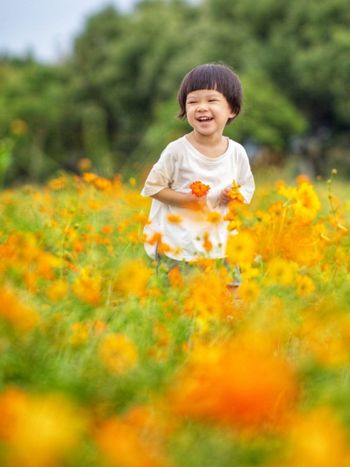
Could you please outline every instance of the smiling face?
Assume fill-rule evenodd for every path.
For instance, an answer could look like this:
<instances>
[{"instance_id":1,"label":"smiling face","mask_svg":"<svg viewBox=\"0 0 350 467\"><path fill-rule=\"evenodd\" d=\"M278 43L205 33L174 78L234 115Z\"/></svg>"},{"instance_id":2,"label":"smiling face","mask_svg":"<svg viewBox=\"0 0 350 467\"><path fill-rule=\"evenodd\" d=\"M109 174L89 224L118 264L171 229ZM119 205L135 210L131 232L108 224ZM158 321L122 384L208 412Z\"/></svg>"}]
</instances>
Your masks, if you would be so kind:
<instances>
[{"instance_id":1,"label":"smiling face","mask_svg":"<svg viewBox=\"0 0 350 467\"><path fill-rule=\"evenodd\" d=\"M224 129L229 119L233 118L235 114L232 110L225 96L219 91L212 89L201 89L189 93L186 98L186 115L188 122L195 132L200 135L209 137L216 136L221 137Z\"/></svg>"}]
</instances>

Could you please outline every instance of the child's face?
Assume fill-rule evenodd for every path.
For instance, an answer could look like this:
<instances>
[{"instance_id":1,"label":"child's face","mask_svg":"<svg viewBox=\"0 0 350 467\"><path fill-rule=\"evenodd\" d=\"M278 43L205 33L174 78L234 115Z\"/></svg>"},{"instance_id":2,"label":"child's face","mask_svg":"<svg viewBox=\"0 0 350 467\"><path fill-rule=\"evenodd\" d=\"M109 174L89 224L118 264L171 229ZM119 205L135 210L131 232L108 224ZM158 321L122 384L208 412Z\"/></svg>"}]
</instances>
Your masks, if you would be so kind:
<instances>
[{"instance_id":1,"label":"child's face","mask_svg":"<svg viewBox=\"0 0 350 467\"><path fill-rule=\"evenodd\" d=\"M225 96L218 91L202 89L188 93L186 100L186 115L188 122L196 133L198 133L203 136L212 136L214 135L221 136L229 118L233 118L235 114L232 110Z\"/></svg>"}]
</instances>

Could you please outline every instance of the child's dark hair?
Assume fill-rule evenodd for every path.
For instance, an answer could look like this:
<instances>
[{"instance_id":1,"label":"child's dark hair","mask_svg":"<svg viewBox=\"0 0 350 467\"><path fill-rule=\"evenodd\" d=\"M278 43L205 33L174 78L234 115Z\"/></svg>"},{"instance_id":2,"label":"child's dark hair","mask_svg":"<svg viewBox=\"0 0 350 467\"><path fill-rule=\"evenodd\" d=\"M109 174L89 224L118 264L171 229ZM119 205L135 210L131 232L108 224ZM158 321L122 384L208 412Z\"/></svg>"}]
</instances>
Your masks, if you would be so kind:
<instances>
[{"instance_id":1,"label":"child's dark hair","mask_svg":"<svg viewBox=\"0 0 350 467\"><path fill-rule=\"evenodd\" d=\"M228 102L232 110L237 116L240 112L242 103L242 86L240 80L233 70L226 65L218 64L203 64L196 67L186 74L180 86L177 97L180 107L178 117L182 118L186 118L186 99L188 94L199 89L214 89L224 95ZM234 118L230 118L227 123L231 122Z\"/></svg>"}]
</instances>

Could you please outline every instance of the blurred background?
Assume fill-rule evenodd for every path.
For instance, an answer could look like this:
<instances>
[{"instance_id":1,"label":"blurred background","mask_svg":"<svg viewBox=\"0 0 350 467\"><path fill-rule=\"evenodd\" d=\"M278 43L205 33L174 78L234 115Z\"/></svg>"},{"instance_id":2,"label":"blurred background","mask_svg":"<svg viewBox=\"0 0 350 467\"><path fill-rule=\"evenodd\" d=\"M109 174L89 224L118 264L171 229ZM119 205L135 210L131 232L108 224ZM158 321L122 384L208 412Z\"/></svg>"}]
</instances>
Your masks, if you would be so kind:
<instances>
[{"instance_id":1,"label":"blurred background","mask_svg":"<svg viewBox=\"0 0 350 467\"><path fill-rule=\"evenodd\" d=\"M347 0L227 0L145 0L141 1L121 0L108 3L98 0L47 2L42 1L2 0L0 9L0 183L7 185L30 182L39 183L64 171L80 172L83 161L91 160L91 169L104 176L111 176L117 172L142 178L146 168L155 161L166 144L189 130L187 124L177 118L177 90L183 76L194 65L209 62L223 62L233 67L240 76L244 87L244 109L239 118L227 127L226 135L244 144L254 167L284 167L289 164L293 171L305 173L311 177L326 176L332 167L345 177L350 177L350 88L348 84L350 73L350 11Z\"/></svg>"}]
</instances>

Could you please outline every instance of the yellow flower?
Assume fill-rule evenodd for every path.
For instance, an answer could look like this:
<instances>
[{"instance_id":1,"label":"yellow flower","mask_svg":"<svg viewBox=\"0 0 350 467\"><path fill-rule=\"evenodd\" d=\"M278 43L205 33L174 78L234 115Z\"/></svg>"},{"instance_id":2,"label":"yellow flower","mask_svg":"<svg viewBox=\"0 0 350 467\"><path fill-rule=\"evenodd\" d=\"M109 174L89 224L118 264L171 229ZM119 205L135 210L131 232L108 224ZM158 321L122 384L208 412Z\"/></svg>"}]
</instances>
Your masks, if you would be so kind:
<instances>
[{"instance_id":1,"label":"yellow flower","mask_svg":"<svg viewBox=\"0 0 350 467\"><path fill-rule=\"evenodd\" d=\"M227 227L228 231L233 232L231 231L239 230L241 226L241 222L240 219L236 218L237 219L231 219L228 224Z\"/></svg>"},{"instance_id":2,"label":"yellow flower","mask_svg":"<svg viewBox=\"0 0 350 467\"><path fill-rule=\"evenodd\" d=\"M297 291L298 295L303 296L309 295L315 291L315 286L313 281L309 276L303 275L299 275L296 280L297 286Z\"/></svg>"},{"instance_id":3,"label":"yellow flower","mask_svg":"<svg viewBox=\"0 0 350 467\"><path fill-rule=\"evenodd\" d=\"M295 187L290 187L286 185L283 181L279 181L276 183L277 193L283 196L288 199L294 199L296 196L297 191Z\"/></svg>"},{"instance_id":4,"label":"yellow flower","mask_svg":"<svg viewBox=\"0 0 350 467\"><path fill-rule=\"evenodd\" d=\"M297 269L297 265L292 262L279 257L276 257L268 262L267 273L267 279L268 283L272 284L276 284L285 286L289 286L293 284L295 280Z\"/></svg>"},{"instance_id":5,"label":"yellow flower","mask_svg":"<svg viewBox=\"0 0 350 467\"><path fill-rule=\"evenodd\" d=\"M77 278L73 285L73 291L78 298L82 301L87 303L91 305L98 305L101 300L101 286L102 278L98 275L92 277L90 271L82 270L80 277Z\"/></svg>"},{"instance_id":6,"label":"yellow flower","mask_svg":"<svg viewBox=\"0 0 350 467\"><path fill-rule=\"evenodd\" d=\"M146 294L149 280L153 274L153 270L146 265L145 262L139 259L124 261L116 275L116 279L114 283L114 290L119 293L125 296L135 296L140 297Z\"/></svg>"},{"instance_id":7,"label":"yellow flower","mask_svg":"<svg viewBox=\"0 0 350 467\"><path fill-rule=\"evenodd\" d=\"M309 413L296 416L292 425L290 438L291 458L287 464L287 467L316 467L347 466L350 462L350 453L346 433L341 424L331 410L325 407L315 409Z\"/></svg>"},{"instance_id":8,"label":"yellow flower","mask_svg":"<svg viewBox=\"0 0 350 467\"><path fill-rule=\"evenodd\" d=\"M46 293L48 297L51 301L56 302L62 299L67 295L68 291L68 285L66 281L61 280L57 280L47 287Z\"/></svg>"},{"instance_id":9,"label":"yellow flower","mask_svg":"<svg viewBox=\"0 0 350 467\"><path fill-rule=\"evenodd\" d=\"M89 330L86 324L80 322L76 322L71 325L71 330L70 343L74 346L79 346L83 344L88 340L89 336Z\"/></svg>"},{"instance_id":10,"label":"yellow flower","mask_svg":"<svg viewBox=\"0 0 350 467\"><path fill-rule=\"evenodd\" d=\"M304 221L309 222L313 220L316 216L320 209L321 205L318 197L311 184L307 183L302 183L297 190L295 203L293 204L293 208L296 215L302 218Z\"/></svg>"},{"instance_id":11,"label":"yellow flower","mask_svg":"<svg viewBox=\"0 0 350 467\"><path fill-rule=\"evenodd\" d=\"M250 303L256 301L259 295L260 291L259 287L257 283L252 281L248 281L250 282L244 282L239 286L238 290L238 294L241 299L245 302Z\"/></svg>"},{"instance_id":12,"label":"yellow flower","mask_svg":"<svg viewBox=\"0 0 350 467\"><path fill-rule=\"evenodd\" d=\"M256 252L256 246L254 238L250 232L246 231L242 231L235 235L229 236L226 249L226 253L229 260L232 264L242 264L246 263L249 264L253 262Z\"/></svg>"},{"instance_id":13,"label":"yellow flower","mask_svg":"<svg viewBox=\"0 0 350 467\"><path fill-rule=\"evenodd\" d=\"M63 465L73 450L82 439L87 429L88 420L84 414L68 400L60 395L45 395L45 394L30 396L17 389L7 389L0 397L0 411L2 415L0 423L0 438L6 442L6 461L4 465L26 467L42 467Z\"/></svg>"},{"instance_id":14,"label":"yellow flower","mask_svg":"<svg viewBox=\"0 0 350 467\"><path fill-rule=\"evenodd\" d=\"M49 181L48 186L51 189L55 191L57 190L61 190L65 187L66 183L66 177L62 176L60 177L58 177Z\"/></svg>"},{"instance_id":15,"label":"yellow flower","mask_svg":"<svg viewBox=\"0 0 350 467\"><path fill-rule=\"evenodd\" d=\"M99 354L102 361L107 370L115 374L122 374L132 369L137 365L138 359L138 354L134 344L129 338L122 334L110 334L104 338L99 347Z\"/></svg>"},{"instance_id":16,"label":"yellow flower","mask_svg":"<svg viewBox=\"0 0 350 467\"><path fill-rule=\"evenodd\" d=\"M188 287L188 295L186 299L184 308L186 313L202 318L205 320L216 318L221 316L225 317L234 313L234 307L232 303L232 296L227 289L227 285L230 281L230 277L228 271L224 268L217 270L213 267L208 266L205 271L195 274L188 278L186 284Z\"/></svg>"},{"instance_id":17,"label":"yellow flower","mask_svg":"<svg viewBox=\"0 0 350 467\"><path fill-rule=\"evenodd\" d=\"M240 191L241 186L234 181L233 182L231 188L227 195L230 199L231 200L230 203L236 203L243 204L244 202L244 198Z\"/></svg>"}]
</instances>

